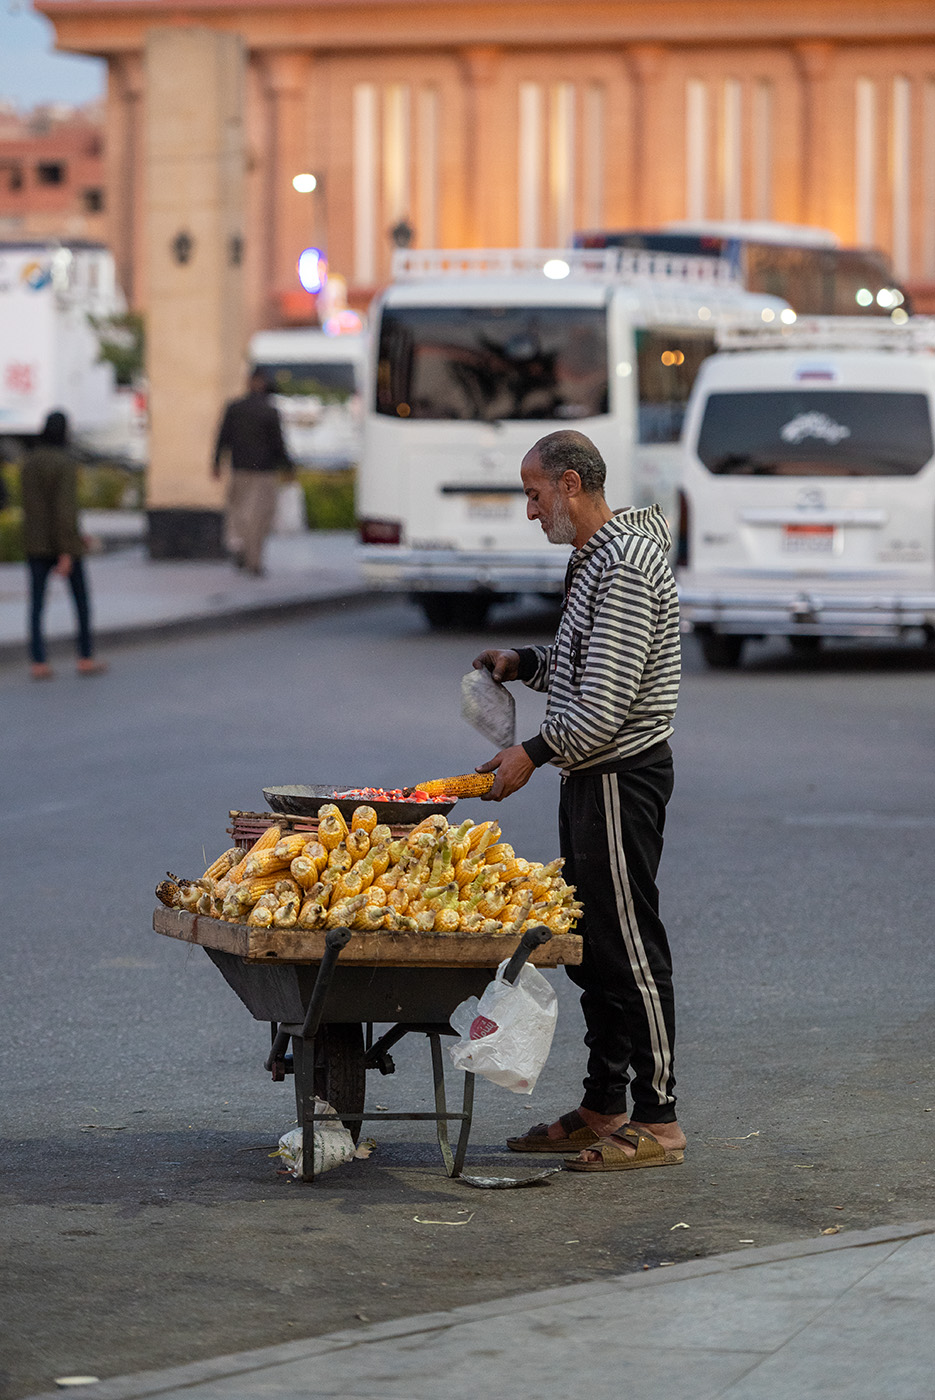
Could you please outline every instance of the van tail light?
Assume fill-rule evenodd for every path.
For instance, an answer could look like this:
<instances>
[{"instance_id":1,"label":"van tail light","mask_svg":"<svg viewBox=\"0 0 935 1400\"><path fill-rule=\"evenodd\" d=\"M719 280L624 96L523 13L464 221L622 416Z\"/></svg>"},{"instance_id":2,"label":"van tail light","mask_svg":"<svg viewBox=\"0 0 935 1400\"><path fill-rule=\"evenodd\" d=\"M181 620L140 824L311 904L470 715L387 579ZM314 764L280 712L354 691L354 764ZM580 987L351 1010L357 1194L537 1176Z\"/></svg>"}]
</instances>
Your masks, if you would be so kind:
<instances>
[{"instance_id":1,"label":"van tail light","mask_svg":"<svg viewBox=\"0 0 935 1400\"><path fill-rule=\"evenodd\" d=\"M402 527L399 521L382 519L364 518L359 521L359 536L362 544L381 545L400 545L402 536Z\"/></svg>"},{"instance_id":2,"label":"van tail light","mask_svg":"<svg viewBox=\"0 0 935 1400\"><path fill-rule=\"evenodd\" d=\"M678 521L675 560L677 566L684 567L689 564L690 505L687 496L683 490L679 489L677 493L678 507Z\"/></svg>"}]
</instances>

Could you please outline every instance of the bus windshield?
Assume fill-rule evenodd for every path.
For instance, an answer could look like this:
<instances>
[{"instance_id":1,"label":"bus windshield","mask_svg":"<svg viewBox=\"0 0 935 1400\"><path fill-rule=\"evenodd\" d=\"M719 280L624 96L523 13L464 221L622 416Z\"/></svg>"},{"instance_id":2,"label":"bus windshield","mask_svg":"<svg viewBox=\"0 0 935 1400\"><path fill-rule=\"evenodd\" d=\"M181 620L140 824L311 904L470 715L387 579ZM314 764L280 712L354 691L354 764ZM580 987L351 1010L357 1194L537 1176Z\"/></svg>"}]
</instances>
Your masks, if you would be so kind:
<instances>
[{"instance_id":1,"label":"bus windshield","mask_svg":"<svg viewBox=\"0 0 935 1400\"><path fill-rule=\"evenodd\" d=\"M376 385L376 413L395 417L419 419L492 421L520 419L573 421L608 414L608 361L605 307L434 306L385 308L382 315Z\"/></svg>"},{"instance_id":2,"label":"bus windshield","mask_svg":"<svg viewBox=\"0 0 935 1400\"><path fill-rule=\"evenodd\" d=\"M705 467L715 475L806 476L905 476L917 474L935 452L927 395L920 393L893 391L755 391L712 393L706 403L696 451Z\"/></svg>"}]
</instances>

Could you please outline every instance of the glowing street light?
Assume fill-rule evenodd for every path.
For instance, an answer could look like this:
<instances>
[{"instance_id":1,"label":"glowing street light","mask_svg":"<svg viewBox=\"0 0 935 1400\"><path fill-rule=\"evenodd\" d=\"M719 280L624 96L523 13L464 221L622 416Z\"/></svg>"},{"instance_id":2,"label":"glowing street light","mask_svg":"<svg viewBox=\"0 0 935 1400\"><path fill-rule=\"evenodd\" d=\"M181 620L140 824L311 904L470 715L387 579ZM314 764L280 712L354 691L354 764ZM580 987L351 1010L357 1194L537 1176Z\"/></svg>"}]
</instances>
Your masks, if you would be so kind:
<instances>
[{"instance_id":1,"label":"glowing street light","mask_svg":"<svg viewBox=\"0 0 935 1400\"><path fill-rule=\"evenodd\" d=\"M300 193L313 193L317 187L317 179L312 173L305 172L294 175L292 182L293 188Z\"/></svg>"},{"instance_id":2,"label":"glowing street light","mask_svg":"<svg viewBox=\"0 0 935 1400\"><path fill-rule=\"evenodd\" d=\"M307 247L300 255L298 262L298 274L301 284L305 290L311 294L316 294L322 291L327 280L327 261L322 250L314 247Z\"/></svg>"}]
</instances>

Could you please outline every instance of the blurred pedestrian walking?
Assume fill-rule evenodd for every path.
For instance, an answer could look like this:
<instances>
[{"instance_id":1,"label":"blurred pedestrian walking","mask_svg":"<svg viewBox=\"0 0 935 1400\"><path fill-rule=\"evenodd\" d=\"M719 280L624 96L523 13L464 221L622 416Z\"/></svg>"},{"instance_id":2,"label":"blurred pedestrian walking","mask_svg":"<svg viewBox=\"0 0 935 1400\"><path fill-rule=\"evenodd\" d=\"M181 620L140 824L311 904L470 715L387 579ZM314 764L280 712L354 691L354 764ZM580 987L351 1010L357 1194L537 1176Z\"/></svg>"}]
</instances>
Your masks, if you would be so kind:
<instances>
[{"instance_id":1,"label":"blurred pedestrian walking","mask_svg":"<svg viewBox=\"0 0 935 1400\"><path fill-rule=\"evenodd\" d=\"M32 679L49 680L54 674L48 663L42 628L42 619L48 579L54 573L68 580L72 595L77 623L77 670L80 675L101 674L108 666L93 657L89 594L83 563L86 543L79 531L77 513L77 463L68 450L68 423L65 414L57 411L49 414L36 446L28 450L22 470L22 495L25 553L30 576L30 650Z\"/></svg>"},{"instance_id":2,"label":"blurred pedestrian walking","mask_svg":"<svg viewBox=\"0 0 935 1400\"><path fill-rule=\"evenodd\" d=\"M259 577L264 572L262 558L264 543L271 529L275 513L280 471L294 469L284 442L279 414L270 397L273 391L272 381L261 371L254 370L250 377L248 394L227 404L218 433L214 454L213 475L220 479L224 456L229 457L231 471L228 494L226 527L227 547L236 565Z\"/></svg>"}]
</instances>

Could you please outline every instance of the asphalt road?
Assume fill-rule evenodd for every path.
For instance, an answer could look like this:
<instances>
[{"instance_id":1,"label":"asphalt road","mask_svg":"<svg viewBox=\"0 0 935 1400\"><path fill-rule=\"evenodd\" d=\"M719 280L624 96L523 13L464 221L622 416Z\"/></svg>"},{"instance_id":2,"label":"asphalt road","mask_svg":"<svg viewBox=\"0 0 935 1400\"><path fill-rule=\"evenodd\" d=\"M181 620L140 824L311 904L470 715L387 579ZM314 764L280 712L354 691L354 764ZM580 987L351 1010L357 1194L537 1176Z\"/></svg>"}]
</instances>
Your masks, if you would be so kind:
<instances>
[{"instance_id":1,"label":"asphalt road","mask_svg":"<svg viewBox=\"0 0 935 1400\"><path fill-rule=\"evenodd\" d=\"M935 656L931 651L834 649L807 663L774 646L753 648L742 673L707 673L689 641L676 744L676 782L660 884L678 975L680 1116L690 1140L683 1168L600 1177L565 1174L531 1190L483 1192L445 1178L429 1124L369 1124L377 1151L305 1187L279 1174L269 1154L293 1117L291 1082L274 1086L261 1069L269 1032L253 1020L204 955L151 933L152 888L167 868L191 871L226 847L226 811L261 806L264 784L302 780L395 785L472 768L490 749L459 720L459 682L482 638L430 635L413 609L386 604L225 635L121 650L107 678L29 686L18 667L0 671L0 863L2 867L0 1279L0 1394L8 1400L46 1389L61 1374L118 1375L551 1285L603 1277L709 1254L935 1215L932 905L935 820ZM533 1165L502 1150L503 1136L579 1102L582 1025L572 986L557 972L561 1018L551 1058L531 1100L480 1083L469 1164L501 1174ZM556 853L557 775L543 772L496 813L519 852L546 860ZM371 1079L368 1102L402 1110L431 1107L427 1046L414 1040L398 1050L396 1077ZM483 643L544 638L550 618L515 613L497 618ZM519 691L520 730L534 732L541 700Z\"/></svg>"}]
</instances>

